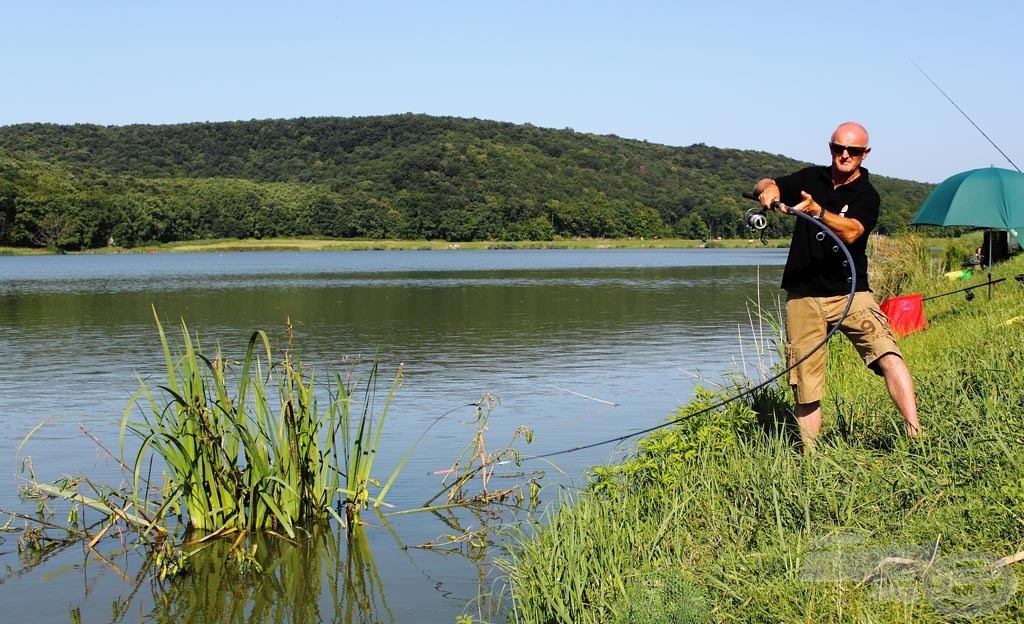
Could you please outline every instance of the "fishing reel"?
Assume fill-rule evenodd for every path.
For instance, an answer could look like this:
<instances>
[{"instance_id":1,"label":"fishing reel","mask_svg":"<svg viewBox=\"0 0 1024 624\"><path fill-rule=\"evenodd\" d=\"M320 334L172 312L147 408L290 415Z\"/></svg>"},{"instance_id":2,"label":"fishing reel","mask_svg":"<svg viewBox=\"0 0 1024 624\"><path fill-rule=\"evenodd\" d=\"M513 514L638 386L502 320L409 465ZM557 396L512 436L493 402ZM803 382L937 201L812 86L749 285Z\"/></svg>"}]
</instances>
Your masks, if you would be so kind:
<instances>
[{"instance_id":1,"label":"fishing reel","mask_svg":"<svg viewBox=\"0 0 1024 624\"><path fill-rule=\"evenodd\" d=\"M747 228L752 231L759 231L762 244L767 245L766 234L766 230L768 226L768 221L764 208L752 208L746 211L744 218ZM780 201L776 200L772 202L772 209L787 214L798 214ZM820 242L825 240L826 236L825 230L823 229L815 233L816 240ZM745 192L741 195L747 199L758 200L757 195ZM813 219L805 215L799 215L809 219ZM839 251L837 246L833 251Z\"/></svg>"},{"instance_id":2,"label":"fishing reel","mask_svg":"<svg viewBox=\"0 0 1024 624\"><path fill-rule=\"evenodd\" d=\"M768 217L763 207L758 206L757 208L752 208L743 215L743 221L751 232L757 232L763 246L768 244L767 234L768 226ZM758 196L751 193L744 193L743 197L756 200ZM775 209L777 203L779 209L785 210L785 206L780 203L776 202L771 206Z\"/></svg>"},{"instance_id":3,"label":"fishing reel","mask_svg":"<svg viewBox=\"0 0 1024 624\"><path fill-rule=\"evenodd\" d=\"M752 230L761 231L766 230L768 223L764 209L758 209L752 208L747 210L744 219L748 229Z\"/></svg>"},{"instance_id":4,"label":"fishing reel","mask_svg":"<svg viewBox=\"0 0 1024 624\"><path fill-rule=\"evenodd\" d=\"M766 234L766 230L768 226L768 221L765 212L763 208L752 208L746 211L744 219L747 229L752 232L757 232L762 245L767 245Z\"/></svg>"}]
</instances>

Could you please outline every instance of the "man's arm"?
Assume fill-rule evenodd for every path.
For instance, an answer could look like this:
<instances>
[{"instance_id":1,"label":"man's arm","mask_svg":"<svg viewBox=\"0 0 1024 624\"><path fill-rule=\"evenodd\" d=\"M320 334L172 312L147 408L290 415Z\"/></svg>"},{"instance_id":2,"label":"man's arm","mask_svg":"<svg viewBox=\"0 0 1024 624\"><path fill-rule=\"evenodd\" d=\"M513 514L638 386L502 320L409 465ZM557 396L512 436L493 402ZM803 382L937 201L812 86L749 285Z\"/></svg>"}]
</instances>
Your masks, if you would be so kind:
<instances>
[{"instance_id":1,"label":"man's arm","mask_svg":"<svg viewBox=\"0 0 1024 624\"><path fill-rule=\"evenodd\" d=\"M788 209L802 212L818 219L832 230L846 244L852 243L864 234L865 229L862 223L856 219L841 216L824 210L808 193L801 191L802 201Z\"/></svg>"},{"instance_id":2,"label":"man's arm","mask_svg":"<svg viewBox=\"0 0 1024 624\"><path fill-rule=\"evenodd\" d=\"M832 230L845 244L850 244L863 235L865 229L862 223L856 219L845 217L826 211L808 194L802 191L803 201L793 206L787 206L791 210L798 210L818 219ZM754 185L753 192L757 195L760 205L767 209L772 209L772 202L780 199L781 192L776 182L770 178L764 178Z\"/></svg>"}]
</instances>

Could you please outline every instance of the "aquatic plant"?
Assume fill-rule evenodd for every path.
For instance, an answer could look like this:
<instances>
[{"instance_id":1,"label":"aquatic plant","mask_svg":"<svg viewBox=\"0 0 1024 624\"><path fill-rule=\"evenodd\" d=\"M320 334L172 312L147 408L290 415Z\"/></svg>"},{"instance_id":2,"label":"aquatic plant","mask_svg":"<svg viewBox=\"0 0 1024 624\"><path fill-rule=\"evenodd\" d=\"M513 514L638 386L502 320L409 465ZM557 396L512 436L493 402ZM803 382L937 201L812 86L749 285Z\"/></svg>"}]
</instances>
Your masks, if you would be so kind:
<instances>
[{"instance_id":1,"label":"aquatic plant","mask_svg":"<svg viewBox=\"0 0 1024 624\"><path fill-rule=\"evenodd\" d=\"M31 473L22 495L38 501L40 516L32 521L51 529L58 526L42 519L51 513L48 500L54 497L70 502L67 536L55 540L90 538L90 547L116 526L136 532L166 564L160 574L176 572L181 552L164 540L178 535L194 547L214 537L260 531L295 538L299 532L332 519L352 527L368 504L381 504L385 489L372 496L369 488L380 484L370 475L391 400L404 379L399 367L379 414L373 407L379 370L375 361L365 379L335 372L332 383L319 384L312 368L303 365L289 348L275 355L265 331L252 333L242 360L228 359L218 347L212 357L205 354L182 319L180 345L173 350L154 307L153 312L165 362L165 381L156 387L142 378L122 417L119 454L111 453L96 439L97 446L129 475L127 486L110 487L85 477L63 478L51 484L38 482ZM86 530L80 508L98 511L103 519ZM132 460L123 460L131 437L139 440ZM402 467L395 469L385 487L391 487ZM42 423L26 436L26 441L47 423ZM31 471L31 459L25 458L25 469ZM356 397L365 391L361 405Z\"/></svg>"},{"instance_id":2,"label":"aquatic plant","mask_svg":"<svg viewBox=\"0 0 1024 624\"><path fill-rule=\"evenodd\" d=\"M182 353L175 359L159 318L153 309L166 363L166 383L157 396L143 379L123 417L121 442L122 456L126 434L135 434L141 441L133 466L133 507L153 524L162 524L169 514L184 510L188 529L204 531L251 530L275 530L294 538L297 527L333 517L341 520L335 509L341 489L336 436L348 414L348 402L330 397L325 410L319 407L314 375L288 352L275 362L268 338L263 331L253 332L238 370L234 370L220 351L210 360L194 342L183 319L181 325ZM151 453L163 460L167 470L164 484L154 489L148 476ZM142 418L131 420L137 410Z\"/></svg>"},{"instance_id":3,"label":"aquatic plant","mask_svg":"<svg viewBox=\"0 0 1024 624\"><path fill-rule=\"evenodd\" d=\"M443 495L446 499L445 505L457 505L500 502L514 496L521 502L533 506L537 503L538 487L537 482L543 478L543 471L535 471L510 475L496 473L501 466L511 465L518 468L521 464L519 451L514 444L521 438L528 444L533 441L533 431L527 427L520 427L515 430L506 446L488 452L486 433L491 412L498 404L498 397L487 392L475 405L474 436L449 469L438 471L442 476L442 489L423 504L428 509ZM496 489L492 486L492 479L509 477L513 479L510 486ZM474 479L478 479L480 491L471 495L465 489Z\"/></svg>"},{"instance_id":4,"label":"aquatic plant","mask_svg":"<svg viewBox=\"0 0 1024 624\"><path fill-rule=\"evenodd\" d=\"M299 545L334 521L347 528L350 556L366 559L370 554L360 534L360 514L369 508L380 508L419 441L454 409L436 418L383 482L374 477L376 452L382 441L390 405L405 379L400 365L389 385L379 388L380 368L376 358L367 369L355 361L323 383L294 353L290 322L286 348L275 351L265 331L252 332L241 359L228 356L219 346L209 353L181 319L179 341L170 339L154 307L153 316L163 355L164 373L156 378L142 378L122 415L118 453L113 452L83 429L107 458L117 463L126 478L117 486L104 485L84 476L64 477L50 484L37 481L29 456L22 461L28 476L21 495L38 503L37 516L16 515L34 528L20 532L19 548L28 556L37 553L39 558L83 542L91 555L127 577L98 546L105 538L117 537L117 553L142 546L148 570L162 583L210 564L210 553L229 553L221 558L247 571L261 572L269 563L250 546L269 536ZM533 436L529 430L518 428L507 448L489 449L484 439L489 417L498 399L489 393L471 406L476 412L473 439L446 474L446 503L396 511L390 513L441 512L475 504L489 517L497 515L490 506L510 500L535 504L541 472L498 474L499 466L519 465L514 441ZM469 528L448 538L476 559L493 546L484 531ZM61 501L67 510L66 524L54 519ZM422 547L446 551L443 539ZM506 477L516 482L496 487L493 480ZM467 493L474 479L481 485L479 494ZM32 430L22 444L47 425L45 421Z\"/></svg>"}]
</instances>

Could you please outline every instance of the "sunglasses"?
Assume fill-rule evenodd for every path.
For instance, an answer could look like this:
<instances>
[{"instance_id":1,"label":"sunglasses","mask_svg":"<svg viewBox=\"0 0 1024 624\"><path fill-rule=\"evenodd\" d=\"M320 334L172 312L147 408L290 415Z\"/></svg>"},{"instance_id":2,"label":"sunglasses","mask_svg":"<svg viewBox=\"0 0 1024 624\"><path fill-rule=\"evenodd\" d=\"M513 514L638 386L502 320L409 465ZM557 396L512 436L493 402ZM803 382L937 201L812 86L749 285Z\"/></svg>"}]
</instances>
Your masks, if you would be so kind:
<instances>
[{"instance_id":1,"label":"sunglasses","mask_svg":"<svg viewBox=\"0 0 1024 624\"><path fill-rule=\"evenodd\" d=\"M845 151L852 157L859 157L865 154L870 148L863 146L851 146L830 142L829 147L832 154L839 156Z\"/></svg>"}]
</instances>

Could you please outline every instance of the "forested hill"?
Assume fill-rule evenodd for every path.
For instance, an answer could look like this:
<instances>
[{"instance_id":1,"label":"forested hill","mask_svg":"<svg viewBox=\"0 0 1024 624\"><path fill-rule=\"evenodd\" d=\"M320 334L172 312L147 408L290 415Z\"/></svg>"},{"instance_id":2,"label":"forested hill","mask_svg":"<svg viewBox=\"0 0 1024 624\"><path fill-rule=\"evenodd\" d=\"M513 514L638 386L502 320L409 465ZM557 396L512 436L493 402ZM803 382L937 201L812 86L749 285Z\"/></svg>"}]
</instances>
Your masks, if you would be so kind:
<instances>
[{"instance_id":1,"label":"forested hill","mask_svg":"<svg viewBox=\"0 0 1024 624\"><path fill-rule=\"evenodd\" d=\"M757 179L790 171L804 163L762 152L705 146L671 147L634 140L483 120L408 114L358 118L308 118L235 122L120 126L29 124L0 127L0 246L47 245L70 249L206 238L290 236L467 240L549 240L555 237L676 236L690 238L746 236L742 216L753 204L739 196ZM903 231L932 185L872 176L883 198L882 233ZM780 218L778 229L792 226Z\"/></svg>"}]
</instances>

